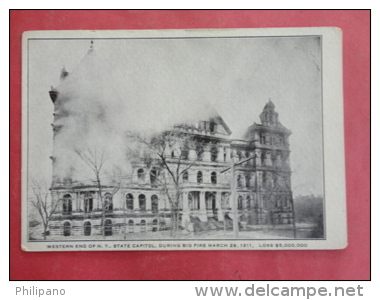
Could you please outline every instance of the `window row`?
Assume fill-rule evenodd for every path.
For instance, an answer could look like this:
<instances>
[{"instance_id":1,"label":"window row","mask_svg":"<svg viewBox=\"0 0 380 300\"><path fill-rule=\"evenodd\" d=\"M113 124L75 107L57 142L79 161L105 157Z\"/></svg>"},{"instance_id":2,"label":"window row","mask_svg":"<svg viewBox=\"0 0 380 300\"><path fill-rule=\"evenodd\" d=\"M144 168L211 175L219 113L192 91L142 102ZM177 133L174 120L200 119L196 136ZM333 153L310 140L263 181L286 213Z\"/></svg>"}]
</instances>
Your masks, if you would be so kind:
<instances>
[{"instance_id":1,"label":"window row","mask_svg":"<svg viewBox=\"0 0 380 300\"><path fill-rule=\"evenodd\" d=\"M147 230L147 223L145 220L141 220L140 222L135 224L134 220L130 220L126 223L127 231L128 233L132 233L136 232L136 226L140 227L138 228L140 233L148 231ZM107 236L112 236L113 234L113 227L112 220L108 219L105 221L104 230L104 235ZM83 225L83 235L86 236L90 236L92 233L92 225L90 221L86 221ZM71 236L72 232L72 226L70 222L64 222L63 227L63 236ZM153 219L152 224L152 231L158 231L158 221L157 219Z\"/></svg>"},{"instance_id":2,"label":"window row","mask_svg":"<svg viewBox=\"0 0 380 300\"><path fill-rule=\"evenodd\" d=\"M144 169L140 168L137 172L139 185L140 184L144 184L145 182L145 174ZM154 171L154 175L152 177L152 170L151 172L150 178L150 182L153 186L157 184L157 171ZM210 178L210 182L213 184L217 184L217 173L215 172L211 172ZM189 173L190 172L186 171L182 173L182 179L184 183L190 182L189 181ZM203 183L203 175L202 171L198 171L197 174L197 178L196 176L197 183Z\"/></svg>"},{"instance_id":3,"label":"window row","mask_svg":"<svg viewBox=\"0 0 380 300\"><path fill-rule=\"evenodd\" d=\"M151 169L149 173L149 177L150 183L152 186L156 186L158 184L159 180L159 173L157 169ZM137 170L137 175L139 184L144 184L145 182L146 173L145 173L144 169L141 168Z\"/></svg>"},{"instance_id":4,"label":"window row","mask_svg":"<svg viewBox=\"0 0 380 300\"><path fill-rule=\"evenodd\" d=\"M284 140L284 138L280 136L274 136L264 135L260 135L260 144L267 145L281 145L279 146L285 145Z\"/></svg>"},{"instance_id":5,"label":"window row","mask_svg":"<svg viewBox=\"0 0 380 300\"><path fill-rule=\"evenodd\" d=\"M94 208L94 199L92 193L86 193L83 202L83 206L84 212L92 212ZM72 198L70 194L63 195L62 204L62 212L65 214L70 214L72 211ZM113 212L113 201L111 193L106 193L104 197L104 208L105 212ZM138 197L138 209L142 211L148 210L147 209L146 197L144 194L140 194ZM135 210L133 195L128 193L126 196L126 210ZM154 194L151 198L151 209L154 213L158 211L158 197Z\"/></svg>"},{"instance_id":6,"label":"window row","mask_svg":"<svg viewBox=\"0 0 380 300\"><path fill-rule=\"evenodd\" d=\"M238 209L258 209L259 207L259 202L256 200L258 199L253 199L249 196L247 196L244 200L243 196L239 195L237 201L238 199L237 203Z\"/></svg>"},{"instance_id":7,"label":"window row","mask_svg":"<svg viewBox=\"0 0 380 300\"><path fill-rule=\"evenodd\" d=\"M216 162L218 161L219 151L224 151L223 152L223 157L221 158L225 163L227 160L227 147L223 147L223 148L224 149L220 150L215 146L210 148L210 155L208 159L212 162ZM189 155L190 151L189 147L185 145L180 151L172 150L171 153L171 158L176 158L181 155L181 159L186 160L190 159ZM201 161L205 159L205 151L203 146L198 144L195 148L196 160Z\"/></svg>"},{"instance_id":8,"label":"window row","mask_svg":"<svg viewBox=\"0 0 380 300\"><path fill-rule=\"evenodd\" d=\"M88 192L84 194L83 203L83 208L84 212L92 212L94 208L94 194L90 192ZM64 214L68 214L72 212L72 207L73 209L72 202L72 198L70 194L65 194L61 200L62 202L62 211ZM113 198L111 194L107 192L104 196L104 208L105 212L112 212L113 210Z\"/></svg>"},{"instance_id":9,"label":"window row","mask_svg":"<svg viewBox=\"0 0 380 300\"><path fill-rule=\"evenodd\" d=\"M217 173L215 172L211 172L210 177L210 182L213 184L217 184ZM203 183L203 175L202 171L198 171L197 174L197 183L199 184ZM183 182L188 182L188 175L187 170L183 175Z\"/></svg>"},{"instance_id":10,"label":"window row","mask_svg":"<svg viewBox=\"0 0 380 300\"><path fill-rule=\"evenodd\" d=\"M129 194L126 195L126 209L129 210L133 210L138 209L141 211L146 211L147 209L146 197L144 194L140 194L138 197L138 207L135 207L133 195L129 193ZM158 195L152 195L151 198L151 208L152 212L158 212L158 204L159 200L157 196Z\"/></svg>"},{"instance_id":11,"label":"window row","mask_svg":"<svg viewBox=\"0 0 380 300\"><path fill-rule=\"evenodd\" d=\"M244 197L240 195L237 200L238 209L255 209L259 208L259 203L256 199L249 196ZM195 191L188 194L188 206L190 210L200 210L200 192ZM215 192L205 192L205 208L208 210L215 210L217 206L217 200ZM231 208L230 199L230 193L222 193L221 198L221 205L222 209L227 209Z\"/></svg>"}]
</instances>

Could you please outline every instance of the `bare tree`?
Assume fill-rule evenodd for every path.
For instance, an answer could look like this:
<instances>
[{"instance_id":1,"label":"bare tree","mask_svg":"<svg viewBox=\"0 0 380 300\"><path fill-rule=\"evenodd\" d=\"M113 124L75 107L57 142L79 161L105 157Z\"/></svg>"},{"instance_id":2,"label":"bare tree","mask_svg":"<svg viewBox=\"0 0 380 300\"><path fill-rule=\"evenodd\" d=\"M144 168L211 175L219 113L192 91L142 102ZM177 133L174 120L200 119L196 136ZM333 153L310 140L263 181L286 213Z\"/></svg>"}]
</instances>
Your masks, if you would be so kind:
<instances>
[{"instance_id":1,"label":"bare tree","mask_svg":"<svg viewBox=\"0 0 380 300\"><path fill-rule=\"evenodd\" d=\"M112 198L117 192L121 187L122 180L121 179L122 177L120 172L118 172L112 177L111 184L105 185L102 182L102 175L104 172L104 167L106 160L106 149L104 148L99 149L96 147L91 148L86 146L82 148L76 148L74 151L83 162L88 166L95 178L96 186L101 203L102 217L102 235L105 239L105 224L106 214L110 209L111 203L105 197L103 190L107 187L107 194L110 193Z\"/></svg>"},{"instance_id":2,"label":"bare tree","mask_svg":"<svg viewBox=\"0 0 380 300\"><path fill-rule=\"evenodd\" d=\"M157 168L157 172L153 175L157 183L157 187L167 198L169 202L171 215L171 234L176 235L179 228L180 202L183 192L183 176L198 160L198 156L193 158L189 156L189 149L195 149L196 142L193 135L187 133L179 127L175 127L173 130L167 131L152 137L147 137L135 132L129 134L132 139L139 145L139 150L130 152L134 156L136 164L143 164L148 169L153 166ZM187 202L187 199L182 200Z\"/></svg>"},{"instance_id":3,"label":"bare tree","mask_svg":"<svg viewBox=\"0 0 380 300\"><path fill-rule=\"evenodd\" d=\"M50 192L46 184L40 183L36 180L32 180L32 184L33 198L31 198L31 204L36 210L42 222L43 226L43 236L46 241L48 233L49 225L51 216L55 213L59 205L59 200L53 206L49 198Z\"/></svg>"}]
</instances>

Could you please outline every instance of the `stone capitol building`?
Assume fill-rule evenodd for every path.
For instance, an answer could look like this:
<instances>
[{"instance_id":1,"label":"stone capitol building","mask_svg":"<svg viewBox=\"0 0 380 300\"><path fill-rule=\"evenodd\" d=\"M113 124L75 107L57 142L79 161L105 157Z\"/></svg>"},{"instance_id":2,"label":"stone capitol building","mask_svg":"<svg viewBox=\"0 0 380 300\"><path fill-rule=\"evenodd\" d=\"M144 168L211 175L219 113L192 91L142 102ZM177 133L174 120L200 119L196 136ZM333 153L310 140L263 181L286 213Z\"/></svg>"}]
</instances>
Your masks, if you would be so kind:
<instances>
[{"instance_id":1,"label":"stone capitol building","mask_svg":"<svg viewBox=\"0 0 380 300\"><path fill-rule=\"evenodd\" d=\"M57 176L57 161L60 157L52 156L53 176L51 191L52 206L57 208L50 220L49 234L54 238L71 236L75 238L100 235L110 236L142 234L157 235L172 228L173 207L167 195L179 191L179 196L176 208L179 230L188 232L222 230L232 230L233 217L238 215L239 231L254 230L264 225L291 225L294 221L292 200L289 137L292 132L281 124L274 105L270 99L259 114L260 124L254 123L247 128L243 140L230 139L232 133L228 126L217 113L204 120L196 120L191 124L179 124L172 128L193 142L180 153L167 149L165 156L166 169L160 164L146 164L143 159L134 161L132 174L124 180L119 188L115 188L112 182L92 183L64 179ZM68 99L61 98L57 89L53 88L49 93L54 106L53 147L56 147L56 140L63 128L59 123L59 119L66 114L64 102ZM160 176L166 172L169 167L175 168L177 163L181 154L180 179L176 187L172 184L168 184L165 190L161 185ZM222 172L230 167L232 159L234 163L243 162L235 166L234 184L231 183L231 171ZM61 81L67 80L71 74L63 70L61 76ZM231 188L235 188L236 199L231 199Z\"/></svg>"}]
</instances>

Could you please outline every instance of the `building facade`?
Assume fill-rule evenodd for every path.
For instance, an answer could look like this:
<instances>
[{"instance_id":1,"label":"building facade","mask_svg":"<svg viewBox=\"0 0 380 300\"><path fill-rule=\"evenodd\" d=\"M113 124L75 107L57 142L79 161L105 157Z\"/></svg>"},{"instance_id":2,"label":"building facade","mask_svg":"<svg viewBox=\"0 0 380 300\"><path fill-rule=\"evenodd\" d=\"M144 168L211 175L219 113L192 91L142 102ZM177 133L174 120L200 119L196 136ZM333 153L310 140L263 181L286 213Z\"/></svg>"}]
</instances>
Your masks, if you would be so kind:
<instances>
[{"instance_id":1,"label":"building facade","mask_svg":"<svg viewBox=\"0 0 380 300\"><path fill-rule=\"evenodd\" d=\"M167 147L164 152L165 166L160 162L147 164L143 154L134 160L132 174L124 179L122 183L109 180L86 182L77 182L70 179L70 174L63 178L58 175L57 165L58 155L54 152L52 157L53 169L53 177L51 189L52 205L56 210L50 221L50 234L55 237L70 236L78 237L98 235L108 236L121 234L130 235L147 232L152 234L171 229L173 225L173 212L178 214L178 229L187 231L208 230L231 230L234 216L238 216L240 230L252 230L263 225L279 225L292 224L294 218L292 201L289 138L291 132L281 124L273 103L269 100L260 115L261 123L249 126L242 140L231 139L231 131L220 116L216 113L207 120L195 120L193 124L182 124L174 126L173 130L192 142L178 152L178 147ZM54 119L53 128L55 140L63 129L61 119L68 116L63 104L67 99L61 99L58 91L53 88L49 93L54 106ZM169 170L178 170L180 175L178 182L166 181L170 177ZM236 165L233 184L231 170L224 172L233 163L241 163ZM231 199L231 189L234 185L236 192L236 199ZM71 75L63 69L61 80ZM238 213L233 214L235 206Z\"/></svg>"}]
</instances>

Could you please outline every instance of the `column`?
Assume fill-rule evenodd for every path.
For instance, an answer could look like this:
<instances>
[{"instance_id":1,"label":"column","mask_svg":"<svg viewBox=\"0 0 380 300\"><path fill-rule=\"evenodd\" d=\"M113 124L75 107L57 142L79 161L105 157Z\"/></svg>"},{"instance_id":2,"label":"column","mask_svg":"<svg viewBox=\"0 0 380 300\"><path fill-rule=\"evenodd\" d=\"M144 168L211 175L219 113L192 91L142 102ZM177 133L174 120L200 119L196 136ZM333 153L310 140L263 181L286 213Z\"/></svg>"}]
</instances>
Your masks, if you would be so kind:
<instances>
[{"instance_id":1,"label":"column","mask_svg":"<svg viewBox=\"0 0 380 300\"><path fill-rule=\"evenodd\" d=\"M102 208L101 198L98 190L96 193L95 191L95 195L94 199L95 198L94 200L96 201L96 208L98 209L102 209L103 207ZM93 208L95 208L95 206L93 203Z\"/></svg>"},{"instance_id":2,"label":"column","mask_svg":"<svg viewBox=\"0 0 380 300\"><path fill-rule=\"evenodd\" d=\"M254 165L254 159L256 158L254 158L250 159L247 163L247 165L252 166ZM253 152L249 151L248 154L249 157L253 156L255 154Z\"/></svg>"},{"instance_id":3,"label":"column","mask_svg":"<svg viewBox=\"0 0 380 300\"><path fill-rule=\"evenodd\" d=\"M203 161L210 162L211 160L211 153L210 149L211 150L209 145L204 145Z\"/></svg>"},{"instance_id":4,"label":"column","mask_svg":"<svg viewBox=\"0 0 380 300\"><path fill-rule=\"evenodd\" d=\"M157 195L158 197L158 206L159 212L164 211L166 209L165 196L164 194Z\"/></svg>"},{"instance_id":5,"label":"column","mask_svg":"<svg viewBox=\"0 0 380 300\"><path fill-rule=\"evenodd\" d=\"M75 201L76 203L75 207L75 211L78 211L80 207L80 193L78 192L76 193L76 197Z\"/></svg>"},{"instance_id":6,"label":"column","mask_svg":"<svg viewBox=\"0 0 380 300\"><path fill-rule=\"evenodd\" d=\"M191 161L195 161L197 159L197 155L195 150L196 149L192 147L190 148L189 149L189 160Z\"/></svg>"},{"instance_id":7,"label":"column","mask_svg":"<svg viewBox=\"0 0 380 300\"><path fill-rule=\"evenodd\" d=\"M218 148L217 162L223 162L224 160L224 147L221 146L216 148Z\"/></svg>"},{"instance_id":8,"label":"column","mask_svg":"<svg viewBox=\"0 0 380 300\"><path fill-rule=\"evenodd\" d=\"M182 194L183 211L186 212L190 211L189 210L188 201L188 191L184 191Z\"/></svg>"},{"instance_id":9,"label":"column","mask_svg":"<svg viewBox=\"0 0 380 300\"><path fill-rule=\"evenodd\" d=\"M262 172L258 171L256 174L256 177L257 187L256 187L258 191L261 190L262 184L262 176L263 176Z\"/></svg>"},{"instance_id":10,"label":"column","mask_svg":"<svg viewBox=\"0 0 380 300\"><path fill-rule=\"evenodd\" d=\"M260 137L258 133L259 132L254 132L254 146L257 147L259 146L260 142Z\"/></svg>"},{"instance_id":11,"label":"column","mask_svg":"<svg viewBox=\"0 0 380 300\"><path fill-rule=\"evenodd\" d=\"M79 209L80 210L84 211L84 193L80 193Z\"/></svg>"},{"instance_id":12,"label":"column","mask_svg":"<svg viewBox=\"0 0 380 300\"><path fill-rule=\"evenodd\" d=\"M150 193L145 193L146 201L146 210L148 211L152 211L151 196L153 195Z\"/></svg>"},{"instance_id":13,"label":"column","mask_svg":"<svg viewBox=\"0 0 380 300\"><path fill-rule=\"evenodd\" d=\"M138 168L133 168L132 171L132 183L138 183L138 181L137 172Z\"/></svg>"},{"instance_id":14,"label":"column","mask_svg":"<svg viewBox=\"0 0 380 300\"><path fill-rule=\"evenodd\" d=\"M201 221L207 221L206 203L205 200L205 191L200 191L200 206L199 217Z\"/></svg>"},{"instance_id":15,"label":"column","mask_svg":"<svg viewBox=\"0 0 380 300\"><path fill-rule=\"evenodd\" d=\"M270 152L266 151L264 153L264 162L265 166L269 166L271 165Z\"/></svg>"},{"instance_id":16,"label":"column","mask_svg":"<svg viewBox=\"0 0 380 300\"><path fill-rule=\"evenodd\" d=\"M278 167L282 167L282 160L281 155L279 152L276 157L276 166Z\"/></svg>"},{"instance_id":17,"label":"column","mask_svg":"<svg viewBox=\"0 0 380 300\"><path fill-rule=\"evenodd\" d=\"M189 225L190 220L190 216L188 202L188 191L184 191L182 194L182 227L183 225L186 229L190 230Z\"/></svg>"},{"instance_id":18,"label":"column","mask_svg":"<svg viewBox=\"0 0 380 300\"><path fill-rule=\"evenodd\" d=\"M227 148L226 146L226 162L229 162L231 157L231 150L229 145Z\"/></svg>"},{"instance_id":19,"label":"column","mask_svg":"<svg viewBox=\"0 0 380 300\"><path fill-rule=\"evenodd\" d=\"M205 191L200 191L200 208L201 212L202 210L206 210L205 194Z\"/></svg>"},{"instance_id":20,"label":"column","mask_svg":"<svg viewBox=\"0 0 380 300\"><path fill-rule=\"evenodd\" d=\"M237 152L236 149L231 149L230 152L231 150L230 155L231 159L230 160L233 158L236 163L238 160L237 156Z\"/></svg>"},{"instance_id":21,"label":"column","mask_svg":"<svg viewBox=\"0 0 380 300\"><path fill-rule=\"evenodd\" d=\"M134 192L132 193L133 197L133 203L134 211L140 210L139 209L139 201L138 196L140 195L136 192Z\"/></svg>"},{"instance_id":22,"label":"column","mask_svg":"<svg viewBox=\"0 0 380 300\"><path fill-rule=\"evenodd\" d=\"M218 215L218 221L223 221L224 218L223 217L222 200L221 192L218 191L216 194L216 207Z\"/></svg>"},{"instance_id":23,"label":"column","mask_svg":"<svg viewBox=\"0 0 380 300\"><path fill-rule=\"evenodd\" d=\"M253 171L252 173L249 173L250 177L250 186L251 190L254 189L256 189L256 175Z\"/></svg>"},{"instance_id":24,"label":"column","mask_svg":"<svg viewBox=\"0 0 380 300\"><path fill-rule=\"evenodd\" d=\"M164 198L165 202L165 209L170 210L171 208L170 202L168 196L165 194Z\"/></svg>"},{"instance_id":25,"label":"column","mask_svg":"<svg viewBox=\"0 0 380 300\"><path fill-rule=\"evenodd\" d=\"M255 159L255 162L256 166L261 166L261 150L256 149L255 152L255 157L256 155Z\"/></svg>"},{"instance_id":26,"label":"column","mask_svg":"<svg viewBox=\"0 0 380 300\"><path fill-rule=\"evenodd\" d=\"M202 171L203 177L203 183L208 184L212 183L211 182L211 172L208 170L204 170Z\"/></svg>"},{"instance_id":27,"label":"column","mask_svg":"<svg viewBox=\"0 0 380 300\"><path fill-rule=\"evenodd\" d=\"M57 192L55 191L53 192L52 193L52 207L56 207L56 205L59 200L59 196ZM57 211L55 212L60 211L60 206L58 203L56 210Z\"/></svg>"},{"instance_id":28,"label":"column","mask_svg":"<svg viewBox=\"0 0 380 300\"><path fill-rule=\"evenodd\" d=\"M191 168L189 169L188 170L188 175L189 175L188 179L189 177L188 182L191 183L196 183L197 181L197 177L196 179L197 173L198 170Z\"/></svg>"}]
</instances>

